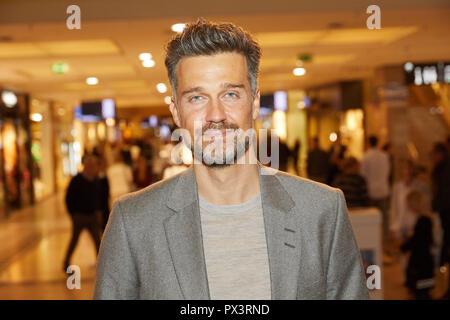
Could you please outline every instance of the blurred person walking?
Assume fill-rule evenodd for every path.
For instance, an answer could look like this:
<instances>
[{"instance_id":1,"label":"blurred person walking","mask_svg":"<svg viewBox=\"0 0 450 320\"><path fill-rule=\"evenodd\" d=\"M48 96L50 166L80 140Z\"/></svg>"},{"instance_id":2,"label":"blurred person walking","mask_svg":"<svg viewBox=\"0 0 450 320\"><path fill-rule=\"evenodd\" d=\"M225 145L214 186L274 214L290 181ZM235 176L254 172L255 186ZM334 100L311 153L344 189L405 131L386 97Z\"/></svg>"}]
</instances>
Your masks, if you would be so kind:
<instances>
[{"instance_id":1,"label":"blurred person walking","mask_svg":"<svg viewBox=\"0 0 450 320\"><path fill-rule=\"evenodd\" d=\"M286 142L280 139L279 142L279 170L286 172L287 172L288 168L288 163L290 155L290 151L288 146L287 146Z\"/></svg>"},{"instance_id":2,"label":"blurred person walking","mask_svg":"<svg viewBox=\"0 0 450 320\"><path fill-rule=\"evenodd\" d=\"M450 160L449 153L444 143L436 143L432 149L431 156L434 167L432 172L433 190L433 194L432 205L433 211L438 212L440 217L441 225L443 232L442 246L441 250L440 263L441 270L448 269L448 265L446 269L444 264L448 264L450 260ZM448 276L449 282L446 294L445 293L444 298L449 299L450 297L450 276Z\"/></svg>"},{"instance_id":3,"label":"blurred person walking","mask_svg":"<svg viewBox=\"0 0 450 320\"><path fill-rule=\"evenodd\" d=\"M429 204L429 191L427 186L417 178L417 170L413 161L408 159L403 166L403 175L402 180L394 184L392 191L391 203L390 230L393 238L401 242L405 241L407 238L412 236L417 217L409 208L407 204L406 197L412 190L417 190L421 192L426 199L425 199Z\"/></svg>"},{"instance_id":4,"label":"blurred person walking","mask_svg":"<svg viewBox=\"0 0 450 320\"><path fill-rule=\"evenodd\" d=\"M76 247L80 235L84 228L88 230L94 241L97 253L98 253L101 239L100 238L101 229L100 223L100 216L102 215L101 206L102 193L98 177L99 169L99 160L97 156L93 154L85 154L83 161L83 171L72 178L68 187L65 200L68 211L72 219L72 237L68 247L64 261L64 273L70 264L71 257Z\"/></svg>"},{"instance_id":5,"label":"blurred person walking","mask_svg":"<svg viewBox=\"0 0 450 320\"><path fill-rule=\"evenodd\" d=\"M310 151L308 152L307 165L307 173L309 179L323 183L325 183L327 179L329 168L328 155L325 151L321 149L319 145L319 141L318 137L315 137L310 140Z\"/></svg>"},{"instance_id":6,"label":"blurred person walking","mask_svg":"<svg viewBox=\"0 0 450 320\"><path fill-rule=\"evenodd\" d=\"M106 227L109 218L110 208L109 202L110 198L110 187L108 178L106 174L106 157L99 155L99 172L98 176L99 182L99 187L100 199L99 197L100 208L99 208L102 213L101 220L100 222L102 231L104 231Z\"/></svg>"},{"instance_id":7,"label":"blurred person walking","mask_svg":"<svg viewBox=\"0 0 450 320\"><path fill-rule=\"evenodd\" d=\"M294 169L296 174L300 176L299 163L300 150L301 146L300 141L299 139L296 139L294 146L291 152L291 157L292 157Z\"/></svg>"},{"instance_id":8,"label":"blurred person walking","mask_svg":"<svg viewBox=\"0 0 450 320\"><path fill-rule=\"evenodd\" d=\"M412 237L414 231L414 227L417 221L417 216L409 207L407 203L407 196L411 191L416 190L420 191L425 199L427 210L429 207L429 191L426 185L417 178L418 171L413 161L411 160L407 160L402 168L403 172L403 176L401 180L394 184L392 191L390 218L390 230L391 238L394 242L394 247L399 248L408 238ZM405 278L404 283L407 284L407 257L404 255L400 255L400 262L405 272Z\"/></svg>"},{"instance_id":9,"label":"blurred person walking","mask_svg":"<svg viewBox=\"0 0 450 320\"><path fill-rule=\"evenodd\" d=\"M389 215L389 208L390 182L389 184L390 164L389 156L385 151L378 149L378 138L375 136L369 136L369 148L365 153L361 161L361 175L366 179L371 205L378 208L382 214L382 219L383 241L385 255L384 258L385 263L391 263L390 252Z\"/></svg>"},{"instance_id":10,"label":"blurred person walking","mask_svg":"<svg viewBox=\"0 0 450 320\"><path fill-rule=\"evenodd\" d=\"M326 184L331 185L334 179L341 171L341 165L346 155L347 147L341 143L341 138L338 134L336 140L332 145L328 153L328 162L329 160L328 169L328 173L326 181Z\"/></svg>"},{"instance_id":11,"label":"blurred person walking","mask_svg":"<svg viewBox=\"0 0 450 320\"><path fill-rule=\"evenodd\" d=\"M394 182L394 156L393 156L391 143L388 142L383 145L382 150L386 152L388 154L390 163L390 169L389 180L390 186L393 186Z\"/></svg>"},{"instance_id":12,"label":"blurred person walking","mask_svg":"<svg viewBox=\"0 0 450 320\"><path fill-rule=\"evenodd\" d=\"M347 205L349 208L360 207L364 207L369 205L369 199L368 195L366 182L364 178L360 174L360 165L357 159L353 157L349 157L343 161L343 167L342 165L343 172L338 174L334 180L331 186L341 189L344 193Z\"/></svg>"},{"instance_id":13,"label":"blurred person walking","mask_svg":"<svg viewBox=\"0 0 450 320\"><path fill-rule=\"evenodd\" d=\"M137 161L136 166L136 167L133 173L133 177L134 183L137 189L141 189L144 188L152 183L152 177L151 168L147 165L148 161L147 160L144 156L140 155Z\"/></svg>"},{"instance_id":14,"label":"blurred person walking","mask_svg":"<svg viewBox=\"0 0 450 320\"><path fill-rule=\"evenodd\" d=\"M413 292L415 299L426 300L432 299L428 291L434 287L434 264L431 252L431 248L433 244L432 225L432 221L429 215L424 208L424 194L417 190L414 190L409 192L405 199L409 210L416 216L417 220L415 225L413 234L401 247L402 251L410 253L407 269L407 279L406 283L408 288Z\"/></svg>"},{"instance_id":15,"label":"blurred person walking","mask_svg":"<svg viewBox=\"0 0 450 320\"><path fill-rule=\"evenodd\" d=\"M110 187L110 193L111 201L114 202L118 198L123 195L132 191L134 187L133 184L133 175L131 167L124 162L122 153L120 150L116 150L114 159L114 163L107 169L106 173L109 181Z\"/></svg>"}]
</instances>

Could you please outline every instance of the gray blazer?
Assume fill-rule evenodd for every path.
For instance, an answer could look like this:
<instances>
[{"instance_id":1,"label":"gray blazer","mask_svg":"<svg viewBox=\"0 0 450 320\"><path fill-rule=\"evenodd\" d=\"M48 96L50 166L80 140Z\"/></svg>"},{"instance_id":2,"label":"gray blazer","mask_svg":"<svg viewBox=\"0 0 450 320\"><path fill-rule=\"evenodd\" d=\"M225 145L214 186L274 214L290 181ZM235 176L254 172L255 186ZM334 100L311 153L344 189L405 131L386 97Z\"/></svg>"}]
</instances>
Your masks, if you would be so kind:
<instances>
[{"instance_id":1,"label":"gray blazer","mask_svg":"<svg viewBox=\"0 0 450 320\"><path fill-rule=\"evenodd\" d=\"M125 196L116 202L103 237L98 259L94 299L210 299L203 247L196 179L192 166L186 172L152 185L138 192ZM262 175L263 166L259 166L262 204L267 241L272 299L369 299L359 252L349 220L343 193L338 189L280 172L273 175Z\"/></svg>"}]
</instances>

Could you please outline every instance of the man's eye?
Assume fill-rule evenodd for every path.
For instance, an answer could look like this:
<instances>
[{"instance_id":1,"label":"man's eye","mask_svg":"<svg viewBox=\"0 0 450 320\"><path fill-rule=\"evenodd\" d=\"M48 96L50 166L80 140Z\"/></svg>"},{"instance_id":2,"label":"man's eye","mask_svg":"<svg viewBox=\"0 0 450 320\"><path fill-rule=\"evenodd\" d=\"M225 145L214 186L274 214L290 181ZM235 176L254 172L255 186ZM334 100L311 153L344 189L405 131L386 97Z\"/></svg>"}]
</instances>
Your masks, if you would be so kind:
<instances>
[{"instance_id":1,"label":"man's eye","mask_svg":"<svg viewBox=\"0 0 450 320\"><path fill-rule=\"evenodd\" d=\"M230 93L226 93L225 96L227 98L237 98L237 94L232 92L228 92Z\"/></svg>"},{"instance_id":2,"label":"man's eye","mask_svg":"<svg viewBox=\"0 0 450 320\"><path fill-rule=\"evenodd\" d=\"M190 97L190 101L195 102L199 101L203 98L200 96L195 96L191 98Z\"/></svg>"}]
</instances>

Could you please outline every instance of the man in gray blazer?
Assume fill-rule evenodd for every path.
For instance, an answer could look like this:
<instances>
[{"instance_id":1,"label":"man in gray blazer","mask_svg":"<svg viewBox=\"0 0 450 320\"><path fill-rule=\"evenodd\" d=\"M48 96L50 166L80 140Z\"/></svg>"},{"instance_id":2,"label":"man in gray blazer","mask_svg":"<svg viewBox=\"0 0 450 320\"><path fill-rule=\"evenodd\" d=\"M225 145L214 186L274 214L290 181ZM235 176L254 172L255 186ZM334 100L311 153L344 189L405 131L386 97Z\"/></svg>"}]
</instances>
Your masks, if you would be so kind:
<instances>
[{"instance_id":1,"label":"man in gray blazer","mask_svg":"<svg viewBox=\"0 0 450 320\"><path fill-rule=\"evenodd\" d=\"M170 108L175 122L182 131L183 142L193 150L194 164L185 172L122 198L116 202L103 238L99 254L94 299L369 299L359 253L348 217L344 196L340 190L265 167L255 160L255 141L248 136L259 113L259 93L257 82L260 54L260 47L250 34L232 24L219 24L201 20L189 25L168 43L166 63L173 92Z\"/></svg>"}]
</instances>

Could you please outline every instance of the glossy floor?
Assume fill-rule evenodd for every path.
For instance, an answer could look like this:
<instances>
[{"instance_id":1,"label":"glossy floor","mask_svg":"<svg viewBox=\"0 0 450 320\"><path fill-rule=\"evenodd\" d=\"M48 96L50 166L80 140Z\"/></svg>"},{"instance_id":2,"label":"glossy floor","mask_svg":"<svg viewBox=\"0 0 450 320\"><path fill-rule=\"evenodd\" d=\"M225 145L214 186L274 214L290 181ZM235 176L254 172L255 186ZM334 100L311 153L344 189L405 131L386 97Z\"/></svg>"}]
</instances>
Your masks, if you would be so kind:
<instances>
[{"instance_id":1,"label":"glossy floor","mask_svg":"<svg viewBox=\"0 0 450 320\"><path fill-rule=\"evenodd\" d=\"M94 285L96 256L92 239L86 231L83 232L73 257L71 263L80 267L81 273L81 288L69 290L67 286L68 274L64 273L62 263L65 252L70 239L71 227L70 219L65 210L62 195L60 194L39 203L34 206L12 213L9 218L0 222L0 299L92 299ZM385 299L407 299L411 298L403 284L402 267L399 259L394 259L393 263L383 267L383 291ZM437 273L436 279L437 285L431 294L436 298L441 296L445 289L446 280L444 275Z\"/></svg>"}]
</instances>

